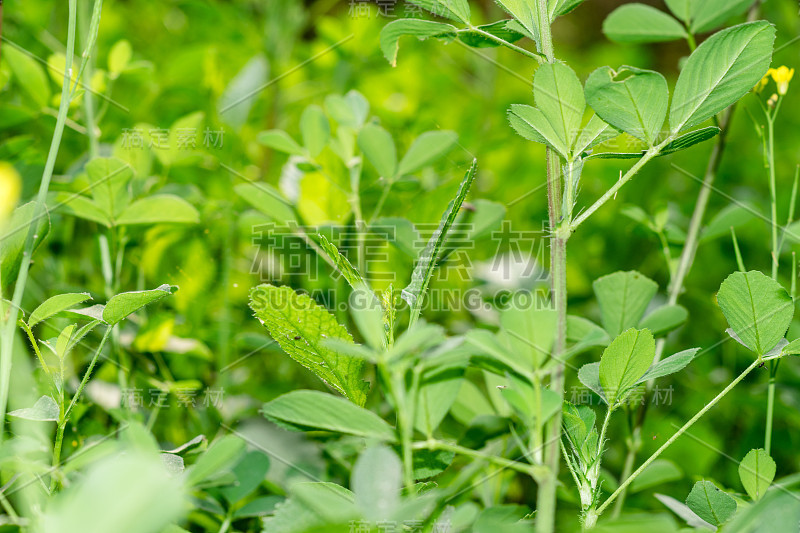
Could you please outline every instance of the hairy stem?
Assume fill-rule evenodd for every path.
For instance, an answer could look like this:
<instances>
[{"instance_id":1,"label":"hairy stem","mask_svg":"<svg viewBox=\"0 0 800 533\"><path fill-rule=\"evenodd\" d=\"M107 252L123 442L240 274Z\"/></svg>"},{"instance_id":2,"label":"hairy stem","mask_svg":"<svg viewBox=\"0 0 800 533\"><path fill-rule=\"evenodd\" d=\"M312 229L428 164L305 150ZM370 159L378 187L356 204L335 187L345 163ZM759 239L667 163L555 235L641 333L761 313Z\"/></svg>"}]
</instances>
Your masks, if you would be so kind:
<instances>
[{"instance_id":1,"label":"hairy stem","mask_svg":"<svg viewBox=\"0 0 800 533\"><path fill-rule=\"evenodd\" d=\"M61 458L61 454L64 432L72 410L82 394L91 376L93 370L105 344L112 330L112 327L107 327L99 345L95 352L78 388L69 405L65 410L64 406L63 397L61 400L59 410L60 411L55 442L54 445L52 466L53 472L51 479L51 492L57 488L58 484L58 479L56 474Z\"/></svg>"},{"instance_id":2,"label":"hairy stem","mask_svg":"<svg viewBox=\"0 0 800 533\"><path fill-rule=\"evenodd\" d=\"M753 370L761 364L757 359L738 376L705 406L678 430L635 471L627 478L620 485L596 511L599 516L620 494L624 490L657 458L708 411L726 395ZM779 359L780 355L768 358L763 358L765 360Z\"/></svg>"},{"instance_id":3,"label":"hairy stem","mask_svg":"<svg viewBox=\"0 0 800 533\"><path fill-rule=\"evenodd\" d=\"M486 38L521 54L534 59L540 63L546 62L543 54L532 52L530 51L515 45L503 39L483 30L475 26L471 26L463 30L459 30L459 33L469 31L477 33Z\"/></svg>"},{"instance_id":4,"label":"hairy stem","mask_svg":"<svg viewBox=\"0 0 800 533\"><path fill-rule=\"evenodd\" d=\"M449 451L461 455L479 460L483 460L496 465L530 475L535 477L539 473L536 466L493 455L469 448L434 439L416 442L412 444L412 449L420 449Z\"/></svg>"},{"instance_id":5,"label":"hairy stem","mask_svg":"<svg viewBox=\"0 0 800 533\"><path fill-rule=\"evenodd\" d=\"M619 190L637 174L642 167L659 154L662 149L675 139L675 134L671 134L659 144L648 149L642 157L613 185L596 201L588 208L575 218L571 225L572 232L581 224L587 220L591 215L606 203L614 198Z\"/></svg>"}]
</instances>

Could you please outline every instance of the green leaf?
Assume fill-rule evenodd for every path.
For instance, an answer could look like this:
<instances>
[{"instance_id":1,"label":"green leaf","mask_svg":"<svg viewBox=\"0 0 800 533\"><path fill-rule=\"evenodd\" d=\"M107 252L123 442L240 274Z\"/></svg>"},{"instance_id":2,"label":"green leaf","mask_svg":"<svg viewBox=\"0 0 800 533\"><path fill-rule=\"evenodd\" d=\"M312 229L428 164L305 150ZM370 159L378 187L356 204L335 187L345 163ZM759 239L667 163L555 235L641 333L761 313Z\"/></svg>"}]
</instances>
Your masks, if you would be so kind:
<instances>
[{"instance_id":1,"label":"green leaf","mask_svg":"<svg viewBox=\"0 0 800 533\"><path fill-rule=\"evenodd\" d=\"M771 278L757 271L737 272L730 275L721 285L717 297L717 301L730 327L744 344L758 355L764 355L774 348L785 335L794 314L794 304L790 296L782 286Z\"/></svg>"},{"instance_id":2,"label":"green leaf","mask_svg":"<svg viewBox=\"0 0 800 533\"><path fill-rule=\"evenodd\" d=\"M599 396L602 400L608 404L600 380L600 362L596 362L583 365L578 372L578 378L581 383Z\"/></svg>"},{"instance_id":3,"label":"green leaf","mask_svg":"<svg viewBox=\"0 0 800 533\"><path fill-rule=\"evenodd\" d=\"M49 213L46 208L42 210L42 215L37 221L33 220L36 210L36 202L30 202L16 208L11 216L2 227L2 237L0 237L0 280L3 292L15 282L20 268L26 240L29 232L29 228L32 223L36 223L36 229L34 233L34 251L40 246L50 231L50 222Z\"/></svg>"},{"instance_id":4,"label":"green leaf","mask_svg":"<svg viewBox=\"0 0 800 533\"><path fill-rule=\"evenodd\" d=\"M133 54L132 47L129 41L123 39L115 43L110 50L108 56L108 67L109 73L113 78L118 77L121 73L125 71L129 64Z\"/></svg>"},{"instance_id":5,"label":"green leaf","mask_svg":"<svg viewBox=\"0 0 800 533\"><path fill-rule=\"evenodd\" d=\"M582 4L586 0L549 0L549 8L551 19L552 20L559 16L561 16L569 13Z\"/></svg>"},{"instance_id":6,"label":"green leaf","mask_svg":"<svg viewBox=\"0 0 800 533\"><path fill-rule=\"evenodd\" d=\"M739 465L738 471L741 482L750 498L755 501L761 500L774 479L776 471L776 465L774 461L766 451L762 449L752 449L744 458Z\"/></svg>"},{"instance_id":7,"label":"green leaf","mask_svg":"<svg viewBox=\"0 0 800 533\"><path fill-rule=\"evenodd\" d=\"M658 308L649 314L640 321L637 327L641 329L649 329L655 337L663 335L677 328L685 322L688 318L688 312L683 306L677 305L665 305Z\"/></svg>"},{"instance_id":8,"label":"green leaf","mask_svg":"<svg viewBox=\"0 0 800 533\"><path fill-rule=\"evenodd\" d=\"M756 209L746 204L737 203L728 205L716 214L701 232L700 242L709 241L723 236L728 237L731 235L731 227L736 228L750 223L755 217L754 213L758 212ZM791 238L791 234L787 232L787 238Z\"/></svg>"},{"instance_id":9,"label":"green leaf","mask_svg":"<svg viewBox=\"0 0 800 533\"><path fill-rule=\"evenodd\" d=\"M410 19L399 19L389 23L381 30L380 37L380 45L384 56L391 65L396 66L400 38L404 36L412 36L416 37L420 40L424 40L428 38L436 38L441 39L446 42L450 42L457 37L456 27L448 24L424 20Z\"/></svg>"},{"instance_id":10,"label":"green leaf","mask_svg":"<svg viewBox=\"0 0 800 533\"><path fill-rule=\"evenodd\" d=\"M361 379L363 360L337 353L324 343L323 339L336 339L352 344L352 338L345 328L339 324L331 313L316 304L309 296L297 293L289 287L278 287L270 285L260 285L250 292L250 306L256 316L288 355L313 372L326 383L358 405L364 405L369 385Z\"/></svg>"},{"instance_id":11,"label":"green leaf","mask_svg":"<svg viewBox=\"0 0 800 533\"><path fill-rule=\"evenodd\" d=\"M376 445L368 448L361 454L353 467L351 485L354 493L356 505L367 520L374 522L387 520L393 516L400 505L400 491L403 483L402 472L402 464L396 453L390 448L384 445Z\"/></svg>"},{"instance_id":12,"label":"green leaf","mask_svg":"<svg viewBox=\"0 0 800 533\"><path fill-rule=\"evenodd\" d=\"M114 158L97 157L88 162L85 168L91 187L91 193L95 204L105 213L107 217L113 220L127 207L130 202L131 196L127 186L133 175L133 171L131 167L121 160Z\"/></svg>"},{"instance_id":13,"label":"green leaf","mask_svg":"<svg viewBox=\"0 0 800 533\"><path fill-rule=\"evenodd\" d=\"M693 487L687 498L686 505L696 514L702 519L711 524L718 527L731 518L736 511L736 502L731 496L717 488L714 484L708 481L698 481Z\"/></svg>"},{"instance_id":14,"label":"green leaf","mask_svg":"<svg viewBox=\"0 0 800 533\"><path fill-rule=\"evenodd\" d=\"M642 472L631 484L631 493L635 493L655 486L659 486L683 478L684 473L681 468L672 461L667 459L656 459L649 465Z\"/></svg>"},{"instance_id":15,"label":"green leaf","mask_svg":"<svg viewBox=\"0 0 800 533\"><path fill-rule=\"evenodd\" d=\"M27 323L30 329L37 324L61 312L71 308L78 304L91 299L90 293L68 293L54 296L48 299L37 307L30 315Z\"/></svg>"},{"instance_id":16,"label":"green leaf","mask_svg":"<svg viewBox=\"0 0 800 533\"><path fill-rule=\"evenodd\" d=\"M368 124L359 132L358 139L358 143L359 147L365 156L378 172L380 176L387 179L391 179L395 176L397 168L397 154L394 142L390 133L383 128L374 124Z\"/></svg>"},{"instance_id":17,"label":"green leaf","mask_svg":"<svg viewBox=\"0 0 800 533\"><path fill-rule=\"evenodd\" d=\"M164 284L155 289L151 290L127 292L113 296L107 303L102 312L103 321L112 326L122 321L130 315L148 305L156 302L173 293L177 287Z\"/></svg>"},{"instance_id":18,"label":"green leaf","mask_svg":"<svg viewBox=\"0 0 800 533\"><path fill-rule=\"evenodd\" d=\"M420 380L417 408L415 412L415 427L425 434L430 436L436 430L452 406L456 399L464 378L464 365L449 365L441 367L435 367L423 373Z\"/></svg>"},{"instance_id":19,"label":"green leaf","mask_svg":"<svg viewBox=\"0 0 800 533\"><path fill-rule=\"evenodd\" d=\"M296 390L281 396L265 404L261 412L269 419L290 429L301 430L322 430L348 434L387 441L395 441L395 430L377 415L344 399L323 392L307 390Z\"/></svg>"},{"instance_id":20,"label":"green leaf","mask_svg":"<svg viewBox=\"0 0 800 533\"><path fill-rule=\"evenodd\" d=\"M586 105L583 87L575 72L563 62L543 64L538 68L534 76L534 102L552 128L556 135L564 157L570 159L571 151L579 134Z\"/></svg>"},{"instance_id":21,"label":"green leaf","mask_svg":"<svg viewBox=\"0 0 800 533\"><path fill-rule=\"evenodd\" d=\"M502 8L516 19L528 33L532 36L534 41L539 42L539 35L537 9L537 0L495 0Z\"/></svg>"},{"instance_id":22,"label":"green leaf","mask_svg":"<svg viewBox=\"0 0 800 533\"><path fill-rule=\"evenodd\" d=\"M131 450L119 450L111 456L95 462L80 472L80 483L72 483L48 501L43 514L37 520L37 533L148 533L160 532L184 515L187 493L179 476L170 476L162 460L157 454Z\"/></svg>"},{"instance_id":23,"label":"green leaf","mask_svg":"<svg viewBox=\"0 0 800 533\"><path fill-rule=\"evenodd\" d=\"M241 183L234 187L234 191L247 202L261 212L280 224L296 221L296 216L290 203L282 196L280 192L267 183L262 182Z\"/></svg>"},{"instance_id":24,"label":"green leaf","mask_svg":"<svg viewBox=\"0 0 800 533\"><path fill-rule=\"evenodd\" d=\"M764 20L735 26L718 32L705 41L692 53L681 72L675 88L670 111L670 129L675 133L709 119L747 94L767 71L771 61L775 30L774 26Z\"/></svg>"},{"instance_id":25,"label":"green leaf","mask_svg":"<svg viewBox=\"0 0 800 533\"><path fill-rule=\"evenodd\" d=\"M310 155L313 158L317 157L328 143L331 134L329 121L322 108L316 105L309 105L304 111L300 120L300 127L304 144Z\"/></svg>"},{"instance_id":26,"label":"green leaf","mask_svg":"<svg viewBox=\"0 0 800 533\"><path fill-rule=\"evenodd\" d=\"M452 20L463 22L465 24L469 24L470 14L470 9L467 0L408 0L412 3L420 6L435 15L441 17L448 18Z\"/></svg>"},{"instance_id":27,"label":"green leaf","mask_svg":"<svg viewBox=\"0 0 800 533\"><path fill-rule=\"evenodd\" d=\"M236 130L240 129L247 121L258 95L268 82L270 65L264 54L257 54L248 61L227 85L217 101L217 107L221 119Z\"/></svg>"},{"instance_id":28,"label":"green leaf","mask_svg":"<svg viewBox=\"0 0 800 533\"><path fill-rule=\"evenodd\" d=\"M667 6L674 16L685 23L689 23L691 14L691 10L692 4L698 3L694 0L664 0Z\"/></svg>"},{"instance_id":29,"label":"green leaf","mask_svg":"<svg viewBox=\"0 0 800 533\"><path fill-rule=\"evenodd\" d=\"M710 126L686 133L680 136L668 144L660 151L659 156L665 156L683 150L712 138L719 134L721 130L715 126Z\"/></svg>"},{"instance_id":30,"label":"green leaf","mask_svg":"<svg viewBox=\"0 0 800 533\"><path fill-rule=\"evenodd\" d=\"M800 339L797 339L790 342L782 348L781 353L785 355L800 355Z\"/></svg>"},{"instance_id":31,"label":"green leaf","mask_svg":"<svg viewBox=\"0 0 800 533\"><path fill-rule=\"evenodd\" d=\"M690 28L693 33L703 33L714 29L733 17L743 14L756 0L702 0L702 1L691 1L691 24Z\"/></svg>"},{"instance_id":32,"label":"green leaf","mask_svg":"<svg viewBox=\"0 0 800 533\"><path fill-rule=\"evenodd\" d=\"M358 271L343 254L341 254L336 246L328 241L323 234L318 235L320 242L320 246L325 253L348 283L354 289L361 289L370 286Z\"/></svg>"},{"instance_id":33,"label":"green leaf","mask_svg":"<svg viewBox=\"0 0 800 533\"><path fill-rule=\"evenodd\" d=\"M443 130L444 131L431 131L423 133L418 137L414 141L400 162L397 171L397 176L401 176L413 173L431 164L445 155L457 144L458 136L455 132Z\"/></svg>"},{"instance_id":34,"label":"green leaf","mask_svg":"<svg viewBox=\"0 0 800 533\"><path fill-rule=\"evenodd\" d=\"M233 472L236 477L237 484L233 486L222 488L221 492L224 498L231 504L241 501L250 494L263 482L269 468L270 464L269 456L258 450L253 450L245 455L237 465L233 468Z\"/></svg>"},{"instance_id":35,"label":"green leaf","mask_svg":"<svg viewBox=\"0 0 800 533\"><path fill-rule=\"evenodd\" d=\"M450 228L455 220L477 172L477 160L473 160L471 167L464 176L456 196L449 204L437 229L431 237L418 259L412 275L411 283L403 289L401 295L411 308L411 324L415 322L421 311L423 297L431 279Z\"/></svg>"},{"instance_id":36,"label":"green leaf","mask_svg":"<svg viewBox=\"0 0 800 533\"><path fill-rule=\"evenodd\" d=\"M524 309L513 305L502 311L500 316L501 332L502 337L508 348L509 357L516 359L522 367L529 371L537 370L550 355L555 338L556 324L556 311L551 309L538 309L533 306Z\"/></svg>"},{"instance_id":37,"label":"green leaf","mask_svg":"<svg viewBox=\"0 0 800 533\"><path fill-rule=\"evenodd\" d=\"M611 407L625 399L627 393L640 379L647 371L652 364L655 354L655 342L651 333L647 330L638 330L631 328L616 337L603 353L599 368L599 379L608 403Z\"/></svg>"},{"instance_id":38,"label":"green leaf","mask_svg":"<svg viewBox=\"0 0 800 533\"><path fill-rule=\"evenodd\" d=\"M245 442L237 436L231 435L227 435L212 444L205 453L200 456L195 463L186 470L186 481L189 486L195 486L217 475L233 466L240 457L244 454L246 447Z\"/></svg>"},{"instance_id":39,"label":"green leaf","mask_svg":"<svg viewBox=\"0 0 800 533\"><path fill-rule=\"evenodd\" d=\"M164 223L191 224L197 224L200 220L198 211L188 202L182 198L169 194L160 194L147 197L134 202L122 211L116 221L116 225L136 225Z\"/></svg>"},{"instance_id":40,"label":"green leaf","mask_svg":"<svg viewBox=\"0 0 800 533\"><path fill-rule=\"evenodd\" d=\"M48 197L49 209L52 210L57 209L62 212L87 220L101 224L107 227L112 227L112 221L109 216L100 206L91 199L79 194L64 192L51 193Z\"/></svg>"},{"instance_id":41,"label":"green leaf","mask_svg":"<svg viewBox=\"0 0 800 533\"><path fill-rule=\"evenodd\" d=\"M588 151L595 146L618 136L620 132L605 122L598 116L595 113L581 132L577 140L573 153L578 155Z\"/></svg>"},{"instance_id":42,"label":"green leaf","mask_svg":"<svg viewBox=\"0 0 800 533\"><path fill-rule=\"evenodd\" d=\"M699 348L692 348L674 354L652 365L645 373L642 377L637 380L636 384L640 384L652 379L656 379L662 377L678 372L684 368L696 357L700 350Z\"/></svg>"},{"instance_id":43,"label":"green leaf","mask_svg":"<svg viewBox=\"0 0 800 533\"><path fill-rule=\"evenodd\" d=\"M329 116L336 122L341 125L356 129L362 128L369 112L369 103L363 95L357 91L351 90L344 96L336 94L328 95L325 99L325 109Z\"/></svg>"},{"instance_id":44,"label":"green leaf","mask_svg":"<svg viewBox=\"0 0 800 533\"><path fill-rule=\"evenodd\" d=\"M353 494L348 490L334 483L318 482L297 482L290 487L290 498L275 506L275 512L263 521L263 530L272 533L308 533L312 531L327 531L331 530L330 524L345 524L358 518L358 513L353 503Z\"/></svg>"},{"instance_id":45,"label":"green leaf","mask_svg":"<svg viewBox=\"0 0 800 533\"><path fill-rule=\"evenodd\" d=\"M293 155L301 156L305 155L305 151L289 134L282 130L268 130L258 133L257 138L258 142L266 146L275 150Z\"/></svg>"},{"instance_id":46,"label":"green leaf","mask_svg":"<svg viewBox=\"0 0 800 533\"><path fill-rule=\"evenodd\" d=\"M603 32L610 40L621 43L645 43L669 41L686 38L687 34L682 24L669 15L651 6L637 3L623 5L612 12L605 20L603 24Z\"/></svg>"},{"instance_id":47,"label":"green leaf","mask_svg":"<svg viewBox=\"0 0 800 533\"><path fill-rule=\"evenodd\" d=\"M523 38L524 34L516 31L508 26L509 20L501 20L493 23L478 26L477 29L495 36L509 43L513 43ZM466 31L459 31L458 36L459 40L472 47L479 48L496 47L501 46L501 44L479 32L474 30L468 30Z\"/></svg>"},{"instance_id":48,"label":"green leaf","mask_svg":"<svg viewBox=\"0 0 800 533\"><path fill-rule=\"evenodd\" d=\"M58 421L59 417L59 408L55 401L49 396L41 396L32 407L15 410L8 413L8 416L34 421Z\"/></svg>"},{"instance_id":49,"label":"green leaf","mask_svg":"<svg viewBox=\"0 0 800 533\"><path fill-rule=\"evenodd\" d=\"M658 286L655 282L635 271L617 272L597 279L592 285L599 304L602 316L602 324L611 337L615 337L625 330L638 325L649 303L656 294Z\"/></svg>"},{"instance_id":50,"label":"green leaf","mask_svg":"<svg viewBox=\"0 0 800 533\"><path fill-rule=\"evenodd\" d=\"M623 65L617 72L606 66L594 71L587 80L585 89L587 102L602 119L613 127L630 134L651 146L655 144L665 120L669 101L669 92L665 78L657 72Z\"/></svg>"},{"instance_id":51,"label":"green leaf","mask_svg":"<svg viewBox=\"0 0 800 533\"><path fill-rule=\"evenodd\" d=\"M51 96L50 83L44 69L37 61L33 55L14 46L14 45L3 46L3 58L10 68L14 78L22 88L31 98L39 108L44 108L48 106ZM61 80L63 80L64 73L60 72Z\"/></svg>"}]
</instances>

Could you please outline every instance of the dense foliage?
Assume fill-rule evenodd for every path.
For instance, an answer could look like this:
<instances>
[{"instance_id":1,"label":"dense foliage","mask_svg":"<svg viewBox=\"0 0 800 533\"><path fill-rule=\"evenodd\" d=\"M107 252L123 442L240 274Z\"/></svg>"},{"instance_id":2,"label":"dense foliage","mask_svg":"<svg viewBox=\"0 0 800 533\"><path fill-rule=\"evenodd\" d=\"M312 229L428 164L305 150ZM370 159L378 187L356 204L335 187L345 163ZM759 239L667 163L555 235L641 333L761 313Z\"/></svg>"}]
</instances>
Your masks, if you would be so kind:
<instances>
[{"instance_id":1,"label":"dense foliage","mask_svg":"<svg viewBox=\"0 0 800 533\"><path fill-rule=\"evenodd\" d=\"M686 529L795 532L800 522L800 463L794 450L800 425L800 327L795 319L798 242L797 90L792 86L800 20L791 0L486 0L279 0L129 2L8 0L0 10L0 347L0 532L115 533L378 531L675 531Z\"/></svg>"}]
</instances>

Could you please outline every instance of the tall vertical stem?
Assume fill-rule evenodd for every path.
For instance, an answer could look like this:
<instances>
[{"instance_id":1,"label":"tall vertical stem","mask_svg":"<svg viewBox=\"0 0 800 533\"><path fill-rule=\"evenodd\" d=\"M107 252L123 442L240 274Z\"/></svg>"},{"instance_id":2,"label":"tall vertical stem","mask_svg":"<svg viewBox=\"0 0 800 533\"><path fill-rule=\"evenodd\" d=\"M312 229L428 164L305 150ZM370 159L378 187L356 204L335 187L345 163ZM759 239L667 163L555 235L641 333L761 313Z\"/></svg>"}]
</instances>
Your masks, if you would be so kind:
<instances>
[{"instance_id":1,"label":"tall vertical stem","mask_svg":"<svg viewBox=\"0 0 800 533\"><path fill-rule=\"evenodd\" d=\"M560 159L556 152L548 148L546 152L547 164L547 189L550 236L552 297L557 316L557 326L552 356L558 363L552 370L550 387L563 401L564 373L564 365L561 361L566 345L566 322L567 302L566 279L566 248L568 235L559 231L561 208L561 184ZM546 427L546 444L544 456L548 472L538 489L536 513L536 532L547 533L554 530L556 509L556 492L561 454L560 440L561 426L561 410L559 409ZM539 51L545 56L547 62L554 63L554 56L547 0L538 0Z\"/></svg>"},{"instance_id":2,"label":"tall vertical stem","mask_svg":"<svg viewBox=\"0 0 800 533\"><path fill-rule=\"evenodd\" d=\"M39 221L45 214L45 204L69 108L70 98L70 83L74 52L77 14L77 0L69 0L68 11L68 32L64 75L60 103L55 128L34 209L33 217L27 232L21 263L14 289L8 317L2 325L2 337L0 341L0 443L3 439L4 425L8 401L12 358L13 342L18 315L27 280Z\"/></svg>"},{"instance_id":3,"label":"tall vertical stem","mask_svg":"<svg viewBox=\"0 0 800 533\"><path fill-rule=\"evenodd\" d=\"M777 281L779 263L780 247L778 239L777 196L774 144L774 116L767 114L768 134L768 157L771 212L772 244L772 278ZM770 361L769 368L770 373L768 383L764 449L769 455L771 447L773 419L777 368L779 361Z\"/></svg>"}]
</instances>

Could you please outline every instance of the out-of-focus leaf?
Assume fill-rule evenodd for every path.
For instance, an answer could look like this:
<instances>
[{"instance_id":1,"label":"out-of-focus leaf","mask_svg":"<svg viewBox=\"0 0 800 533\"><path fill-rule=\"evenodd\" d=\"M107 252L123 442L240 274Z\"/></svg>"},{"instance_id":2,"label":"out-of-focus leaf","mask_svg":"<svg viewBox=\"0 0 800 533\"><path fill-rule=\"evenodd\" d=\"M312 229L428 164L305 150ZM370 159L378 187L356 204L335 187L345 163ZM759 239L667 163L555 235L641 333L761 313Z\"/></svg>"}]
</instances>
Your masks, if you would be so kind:
<instances>
[{"instance_id":1,"label":"out-of-focus leaf","mask_svg":"<svg viewBox=\"0 0 800 533\"><path fill-rule=\"evenodd\" d=\"M281 396L265 404L261 412L269 419L285 427L297 430L322 430L354 435L388 441L395 441L395 430L375 414L346 400L324 392L305 390L296 390Z\"/></svg>"},{"instance_id":2,"label":"out-of-focus leaf","mask_svg":"<svg viewBox=\"0 0 800 533\"><path fill-rule=\"evenodd\" d=\"M597 279L592 285L601 310L603 326L611 337L615 337L625 330L638 325L649 303L656 294L658 286L655 282L635 271L617 272Z\"/></svg>"},{"instance_id":3,"label":"out-of-focus leaf","mask_svg":"<svg viewBox=\"0 0 800 533\"><path fill-rule=\"evenodd\" d=\"M229 83L217 102L220 118L235 129L241 128L246 122L254 103L258 98L260 91L267 82L269 74L269 63L263 55L259 54L249 60Z\"/></svg>"},{"instance_id":4,"label":"out-of-focus leaf","mask_svg":"<svg viewBox=\"0 0 800 533\"><path fill-rule=\"evenodd\" d=\"M420 134L412 144L399 163L397 171L398 176L414 173L431 164L448 153L456 144L458 136L455 132L449 131L431 131Z\"/></svg>"},{"instance_id":5,"label":"out-of-focus leaf","mask_svg":"<svg viewBox=\"0 0 800 533\"><path fill-rule=\"evenodd\" d=\"M245 442L240 438L234 435L227 435L212 444L197 460L197 461L186 470L186 482L190 487L201 483L225 470L229 469L245 451Z\"/></svg>"},{"instance_id":6,"label":"out-of-focus leaf","mask_svg":"<svg viewBox=\"0 0 800 533\"><path fill-rule=\"evenodd\" d=\"M40 397L32 407L19 409L8 413L8 415L18 418L35 421L57 421L59 416L59 408L55 401L52 397L44 395Z\"/></svg>"},{"instance_id":7,"label":"out-of-focus leaf","mask_svg":"<svg viewBox=\"0 0 800 533\"><path fill-rule=\"evenodd\" d=\"M0 230L0 282L2 286L3 292L15 282L21 265L22 256L30 225L35 222L36 228L34 235L34 251L39 247L46 237L50 230L50 221L49 214L46 208L42 210L42 216L37 220L33 220L36 210L36 202L31 202L16 208L9 219Z\"/></svg>"},{"instance_id":8,"label":"out-of-focus leaf","mask_svg":"<svg viewBox=\"0 0 800 533\"><path fill-rule=\"evenodd\" d=\"M402 486L402 464L396 453L390 448L384 445L376 445L368 448L360 455L353 468L351 485L355 496L355 503L366 519L376 522L391 518L400 505L400 490Z\"/></svg>"},{"instance_id":9,"label":"out-of-focus leaf","mask_svg":"<svg viewBox=\"0 0 800 533\"><path fill-rule=\"evenodd\" d=\"M134 202L123 210L116 221L116 225L137 225L163 223L194 224L199 223L199 214L195 207L182 198L169 194L160 194L147 197Z\"/></svg>"},{"instance_id":10,"label":"out-of-focus leaf","mask_svg":"<svg viewBox=\"0 0 800 533\"><path fill-rule=\"evenodd\" d=\"M612 12L605 20L603 24L603 32L610 40L622 43L644 43L670 41L685 38L687 34L683 25L666 13L651 6L637 3L623 5Z\"/></svg>"}]
</instances>

